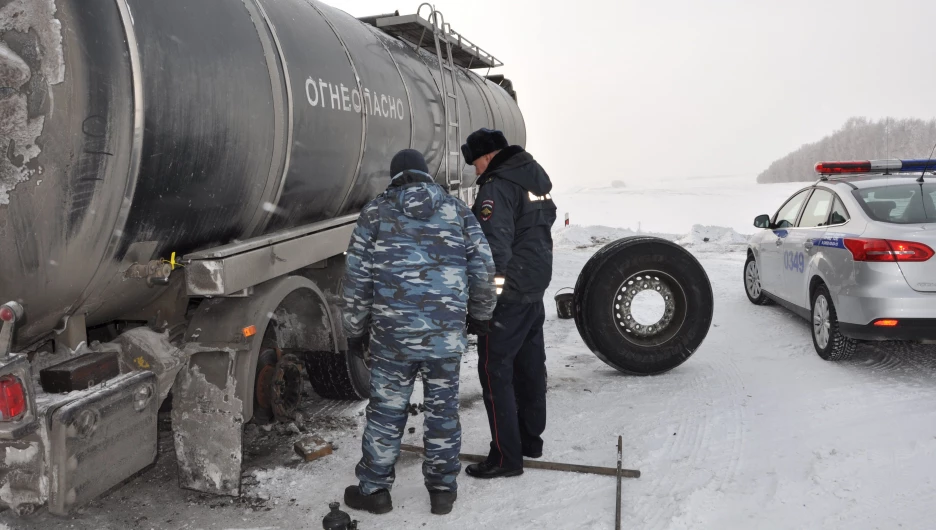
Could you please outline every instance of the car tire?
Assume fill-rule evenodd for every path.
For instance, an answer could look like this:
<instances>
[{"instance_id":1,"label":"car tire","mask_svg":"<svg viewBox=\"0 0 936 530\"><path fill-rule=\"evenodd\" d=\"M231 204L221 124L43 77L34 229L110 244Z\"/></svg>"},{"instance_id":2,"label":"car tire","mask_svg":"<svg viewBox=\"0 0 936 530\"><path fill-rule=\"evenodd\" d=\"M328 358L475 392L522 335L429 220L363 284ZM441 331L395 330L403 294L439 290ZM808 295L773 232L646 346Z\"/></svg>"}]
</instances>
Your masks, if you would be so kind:
<instances>
[{"instance_id":1,"label":"car tire","mask_svg":"<svg viewBox=\"0 0 936 530\"><path fill-rule=\"evenodd\" d=\"M757 261L753 254L749 254L745 263L743 276L746 295L751 303L762 306L771 305L773 302L766 294L763 290Z\"/></svg>"},{"instance_id":2,"label":"car tire","mask_svg":"<svg viewBox=\"0 0 936 530\"><path fill-rule=\"evenodd\" d=\"M339 353L327 352L307 352L304 357L307 375L314 391L321 397L326 399L350 401L359 401L369 398L370 392L370 370L362 359L344 352Z\"/></svg>"},{"instance_id":3,"label":"car tire","mask_svg":"<svg viewBox=\"0 0 936 530\"><path fill-rule=\"evenodd\" d=\"M620 240L606 246L592 257L583 269L576 284L574 297L576 325L586 345L604 362L621 372L632 375L656 375L672 370L687 360L700 347L712 324L714 299L710 281L704 269L691 253L673 242L661 239L637 236ZM655 290L664 298L666 307L662 319L651 325L639 325L631 311L629 301L644 290Z\"/></svg>"},{"instance_id":4,"label":"car tire","mask_svg":"<svg viewBox=\"0 0 936 530\"><path fill-rule=\"evenodd\" d=\"M818 355L823 359L829 361L840 361L850 359L856 351L858 342L843 335L840 330L837 314L828 289L825 285L820 284L814 291L811 302L811 314L810 325L814 346Z\"/></svg>"}]
</instances>

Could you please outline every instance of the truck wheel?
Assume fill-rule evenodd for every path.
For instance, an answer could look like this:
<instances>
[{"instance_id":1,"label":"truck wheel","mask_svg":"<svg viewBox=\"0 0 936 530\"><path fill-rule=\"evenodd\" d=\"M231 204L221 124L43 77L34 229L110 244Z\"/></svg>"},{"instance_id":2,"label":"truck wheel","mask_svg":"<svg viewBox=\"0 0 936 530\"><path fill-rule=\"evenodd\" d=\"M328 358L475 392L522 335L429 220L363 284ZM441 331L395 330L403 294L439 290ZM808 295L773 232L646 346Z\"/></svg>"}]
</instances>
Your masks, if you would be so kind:
<instances>
[{"instance_id":1,"label":"truck wheel","mask_svg":"<svg viewBox=\"0 0 936 530\"><path fill-rule=\"evenodd\" d=\"M276 372L276 367L278 360L278 355L274 347L264 347L259 354L256 371L254 393L254 409L253 422L260 425L265 425L274 422L275 416L273 409L273 383Z\"/></svg>"},{"instance_id":2,"label":"truck wheel","mask_svg":"<svg viewBox=\"0 0 936 530\"><path fill-rule=\"evenodd\" d=\"M744 268L744 279L745 291L750 302L756 305L769 305L773 302L763 291L758 263L752 254L749 254Z\"/></svg>"},{"instance_id":3,"label":"truck wheel","mask_svg":"<svg viewBox=\"0 0 936 530\"><path fill-rule=\"evenodd\" d=\"M313 389L319 396L327 399L360 401L368 398L370 394L370 370L362 359L344 353L322 352L308 352L305 356L305 363L306 371Z\"/></svg>"},{"instance_id":4,"label":"truck wheel","mask_svg":"<svg viewBox=\"0 0 936 530\"><path fill-rule=\"evenodd\" d=\"M857 341L842 335L837 318L837 314L827 287L819 284L813 295L812 306L812 336L815 349L821 358L828 361L838 361L850 359L857 349Z\"/></svg>"},{"instance_id":5,"label":"truck wheel","mask_svg":"<svg viewBox=\"0 0 936 530\"><path fill-rule=\"evenodd\" d=\"M669 371L686 361L702 343L712 323L714 298L710 282L701 264L685 249L667 240L638 236L611 243L594 255L581 272L575 288L575 319L577 327L586 345L604 362L624 373L635 375L654 375ZM648 322L646 316L635 314L634 299L646 294L660 300L662 315L654 322Z\"/></svg>"}]
</instances>

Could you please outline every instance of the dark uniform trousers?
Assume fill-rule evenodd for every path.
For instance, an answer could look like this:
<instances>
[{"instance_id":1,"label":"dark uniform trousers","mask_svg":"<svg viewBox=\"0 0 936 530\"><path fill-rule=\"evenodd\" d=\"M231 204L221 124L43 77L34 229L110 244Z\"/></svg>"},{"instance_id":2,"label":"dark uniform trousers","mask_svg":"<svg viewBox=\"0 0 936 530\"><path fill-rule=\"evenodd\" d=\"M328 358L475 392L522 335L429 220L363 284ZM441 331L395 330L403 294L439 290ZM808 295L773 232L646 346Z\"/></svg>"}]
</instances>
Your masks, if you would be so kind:
<instances>
[{"instance_id":1,"label":"dark uniform trousers","mask_svg":"<svg viewBox=\"0 0 936 530\"><path fill-rule=\"evenodd\" d=\"M545 318L545 304L541 301L533 304L517 304L498 302L488 336L479 337L479 373L483 391L483 399L487 410L492 439L488 462L509 469L523 468L523 454L537 454L542 452L543 442L541 437L546 425L546 374L543 329Z\"/></svg>"}]
</instances>

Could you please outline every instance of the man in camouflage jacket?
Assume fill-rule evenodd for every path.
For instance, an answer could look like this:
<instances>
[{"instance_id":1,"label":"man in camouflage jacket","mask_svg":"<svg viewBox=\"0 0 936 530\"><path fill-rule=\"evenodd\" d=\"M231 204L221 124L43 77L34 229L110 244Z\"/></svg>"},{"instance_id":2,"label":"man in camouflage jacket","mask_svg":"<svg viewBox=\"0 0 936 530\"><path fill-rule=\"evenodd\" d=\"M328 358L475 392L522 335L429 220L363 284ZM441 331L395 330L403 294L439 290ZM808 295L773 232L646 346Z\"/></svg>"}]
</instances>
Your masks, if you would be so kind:
<instances>
[{"instance_id":1,"label":"man in camouflage jacket","mask_svg":"<svg viewBox=\"0 0 936 530\"><path fill-rule=\"evenodd\" d=\"M467 345L466 318L490 320L496 303L493 257L478 222L465 203L449 195L433 181L421 153L406 149L395 156L390 168L393 178L387 190L364 207L349 245L344 290L345 309L342 323L349 340L349 352L362 352L369 343L371 375L371 393L363 442L363 456L355 470L360 483L346 488L345 503L352 508L383 514L392 510L390 494L413 385L418 376L423 378L425 411L424 430L426 455L423 470L434 514L449 513L456 498L461 431L458 413L459 367Z\"/></svg>"}]
</instances>

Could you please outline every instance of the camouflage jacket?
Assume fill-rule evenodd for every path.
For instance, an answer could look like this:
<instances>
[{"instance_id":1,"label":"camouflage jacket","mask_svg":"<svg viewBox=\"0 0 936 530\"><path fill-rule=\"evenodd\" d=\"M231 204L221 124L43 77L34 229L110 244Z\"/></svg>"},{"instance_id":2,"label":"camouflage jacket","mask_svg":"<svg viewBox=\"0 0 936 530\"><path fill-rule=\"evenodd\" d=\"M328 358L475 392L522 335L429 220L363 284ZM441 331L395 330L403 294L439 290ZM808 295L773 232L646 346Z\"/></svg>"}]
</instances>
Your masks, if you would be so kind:
<instances>
[{"instance_id":1,"label":"camouflage jacket","mask_svg":"<svg viewBox=\"0 0 936 530\"><path fill-rule=\"evenodd\" d=\"M360 336L369 331L371 355L390 360L418 360L451 358L462 355L467 348L466 317L468 313L480 320L491 320L496 302L494 279L495 269L492 254L478 222L465 203L449 195L426 174L410 171L397 178L385 192L364 207L348 248L344 293L343 327L348 336Z\"/></svg>"}]
</instances>

